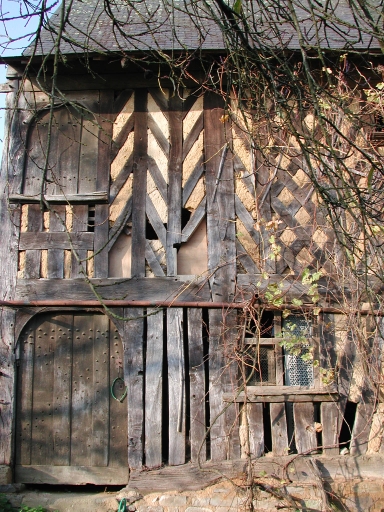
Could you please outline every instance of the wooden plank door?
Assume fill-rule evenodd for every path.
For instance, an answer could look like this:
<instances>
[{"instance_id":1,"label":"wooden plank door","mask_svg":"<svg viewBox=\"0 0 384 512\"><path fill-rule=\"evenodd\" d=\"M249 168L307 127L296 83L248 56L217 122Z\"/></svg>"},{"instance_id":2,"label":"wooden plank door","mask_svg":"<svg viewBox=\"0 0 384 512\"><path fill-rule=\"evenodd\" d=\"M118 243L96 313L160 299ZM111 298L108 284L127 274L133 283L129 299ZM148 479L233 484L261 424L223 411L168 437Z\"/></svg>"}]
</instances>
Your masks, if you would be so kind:
<instances>
[{"instance_id":1,"label":"wooden plank door","mask_svg":"<svg viewBox=\"0 0 384 512\"><path fill-rule=\"evenodd\" d=\"M116 329L105 315L82 313L59 314L49 313L35 317L26 327L20 338L20 356L18 376L16 433L15 476L17 482L61 484L125 484L128 480L127 445L127 401L120 402L113 399L110 392L110 386L119 373L118 366L123 357L121 340ZM119 397L124 390L115 389L115 394Z\"/></svg>"}]
</instances>

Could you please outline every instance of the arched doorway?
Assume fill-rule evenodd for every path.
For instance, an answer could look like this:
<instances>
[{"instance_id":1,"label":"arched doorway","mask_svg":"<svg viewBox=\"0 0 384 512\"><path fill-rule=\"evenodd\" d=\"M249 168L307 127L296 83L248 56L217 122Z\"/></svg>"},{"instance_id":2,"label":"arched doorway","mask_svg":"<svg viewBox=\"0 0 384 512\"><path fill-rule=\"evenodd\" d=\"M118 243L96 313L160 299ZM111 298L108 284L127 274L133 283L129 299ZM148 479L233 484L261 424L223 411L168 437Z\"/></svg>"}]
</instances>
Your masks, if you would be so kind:
<instances>
[{"instance_id":1,"label":"arched doorway","mask_svg":"<svg viewBox=\"0 0 384 512\"><path fill-rule=\"evenodd\" d=\"M122 343L116 328L106 315L82 312L60 314L51 312L37 315L25 327L20 337L20 356L18 372L15 450L15 478L17 482L63 484L125 484L128 480L127 445L127 410L126 401L119 402L111 396L110 387L115 378L122 374L120 368L123 357Z\"/></svg>"}]
</instances>

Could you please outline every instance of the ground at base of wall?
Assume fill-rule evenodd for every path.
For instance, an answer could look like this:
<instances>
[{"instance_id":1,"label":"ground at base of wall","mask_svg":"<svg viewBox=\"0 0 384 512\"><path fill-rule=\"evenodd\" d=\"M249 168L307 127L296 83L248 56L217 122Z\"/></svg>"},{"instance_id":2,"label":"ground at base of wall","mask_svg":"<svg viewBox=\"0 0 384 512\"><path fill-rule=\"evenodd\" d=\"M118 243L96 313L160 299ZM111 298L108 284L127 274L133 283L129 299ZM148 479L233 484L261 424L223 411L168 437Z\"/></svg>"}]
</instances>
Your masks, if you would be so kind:
<instances>
[{"instance_id":1,"label":"ground at base of wall","mask_svg":"<svg viewBox=\"0 0 384 512\"><path fill-rule=\"evenodd\" d=\"M47 511L106 512L114 512L118 510L120 500L125 497L128 511L133 512L234 512L248 509L249 497L242 488L244 481L238 479L233 483L226 481L215 484L199 491L156 493L149 494L143 497L133 490L124 489L117 493L63 492L52 492L33 490L23 490L17 493L6 493L8 499L18 511L22 506L36 507L41 506ZM355 512L384 512L384 479L337 480L332 483L332 487L326 485L328 505L324 500L324 492L314 484L290 484L277 480L258 478L260 486L256 486L253 496L253 510L273 512L278 511L293 511L302 510L323 512L329 506L329 510ZM334 495L338 495L338 499L334 499Z\"/></svg>"}]
</instances>

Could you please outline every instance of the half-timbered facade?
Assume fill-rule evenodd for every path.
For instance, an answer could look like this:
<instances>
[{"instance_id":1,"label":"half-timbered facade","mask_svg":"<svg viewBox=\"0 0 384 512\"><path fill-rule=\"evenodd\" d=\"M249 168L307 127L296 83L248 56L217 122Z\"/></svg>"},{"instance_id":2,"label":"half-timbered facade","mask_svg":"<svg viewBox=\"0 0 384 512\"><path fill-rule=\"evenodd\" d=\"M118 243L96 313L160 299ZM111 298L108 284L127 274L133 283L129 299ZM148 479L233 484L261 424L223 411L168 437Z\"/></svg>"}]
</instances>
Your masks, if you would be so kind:
<instances>
[{"instance_id":1,"label":"half-timbered facade","mask_svg":"<svg viewBox=\"0 0 384 512\"><path fill-rule=\"evenodd\" d=\"M259 319L263 329L259 336L252 325L239 319L271 283L277 286L287 304L307 291L297 278L305 268L327 270L327 251L334 241L296 149L270 169L252 148L246 133L226 116L222 97L211 92L202 93L192 82L175 92L170 80L144 76L138 65L125 66L96 56L91 58L92 76L84 73L81 62L74 55L69 71L63 66L57 80L58 97L51 103L31 68L21 84L23 65L19 59L9 59L8 133L1 174L2 211L1 280L2 319L1 372L1 452L4 481L13 477L16 482L126 484L131 471L212 461L217 462L271 454L277 458L292 453L338 455L340 440L348 439L351 453L366 453L376 406L352 366L357 356L341 320L331 311L305 319L296 311L285 320L278 308L268 308ZM307 336L319 363L319 368L281 349L281 333L288 321L294 322L299 336ZM345 410L353 411L352 434L340 439ZM342 370L336 383L323 382L322 371L335 368L337 361ZM239 355L252 370L244 376L238 363Z\"/></svg>"}]
</instances>

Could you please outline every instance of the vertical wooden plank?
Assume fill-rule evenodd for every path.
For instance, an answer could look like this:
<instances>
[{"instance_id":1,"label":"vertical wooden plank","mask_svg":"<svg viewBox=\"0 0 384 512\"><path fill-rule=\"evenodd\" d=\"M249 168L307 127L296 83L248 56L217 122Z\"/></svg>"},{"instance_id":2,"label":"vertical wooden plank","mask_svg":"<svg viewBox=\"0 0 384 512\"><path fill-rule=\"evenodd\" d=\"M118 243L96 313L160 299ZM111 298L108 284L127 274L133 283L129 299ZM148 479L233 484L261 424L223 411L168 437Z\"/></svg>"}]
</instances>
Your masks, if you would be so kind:
<instances>
[{"instance_id":1,"label":"vertical wooden plank","mask_svg":"<svg viewBox=\"0 0 384 512\"><path fill-rule=\"evenodd\" d=\"M25 273L24 275L26 279L34 279L40 277L41 251L39 250L27 250L25 257ZM28 212L27 216L28 220L28 225L27 232L38 232L42 231L43 223L43 214L38 204L34 204L32 205L28 205Z\"/></svg>"},{"instance_id":2,"label":"vertical wooden plank","mask_svg":"<svg viewBox=\"0 0 384 512\"><path fill-rule=\"evenodd\" d=\"M322 433L323 453L328 456L334 456L339 454L339 450L338 441L340 428L339 424L340 418L338 404L333 402L325 402L321 404L321 415Z\"/></svg>"},{"instance_id":3,"label":"vertical wooden plank","mask_svg":"<svg viewBox=\"0 0 384 512\"><path fill-rule=\"evenodd\" d=\"M27 465L31 464L32 417L32 404L33 382L34 360L35 337L36 333L35 330L36 324L33 320L29 325L28 329L23 333L19 340L21 353L20 364L20 368L18 376L18 387L17 391L18 397L17 425L16 442L16 463Z\"/></svg>"},{"instance_id":4,"label":"vertical wooden plank","mask_svg":"<svg viewBox=\"0 0 384 512\"><path fill-rule=\"evenodd\" d=\"M124 311L124 316L129 319L123 324L124 333L123 337L124 359L124 375L128 390L127 395L128 417L128 463L130 468L137 469L141 468L143 463L143 426L144 416L143 411L144 407L143 398L143 345L144 327L143 308L126 308Z\"/></svg>"},{"instance_id":5,"label":"vertical wooden plank","mask_svg":"<svg viewBox=\"0 0 384 512\"><path fill-rule=\"evenodd\" d=\"M212 275L210 280L212 301L233 301L235 286L236 264L235 209L234 199L233 166L232 159L223 151L229 141L229 130L224 131L224 125L220 120L224 114L222 97L212 93L207 93L204 98L204 143L206 170L207 218L208 258L208 267ZM219 167L222 167L221 174L218 180Z\"/></svg>"},{"instance_id":6,"label":"vertical wooden plank","mask_svg":"<svg viewBox=\"0 0 384 512\"><path fill-rule=\"evenodd\" d=\"M47 277L51 279L56 278L64 278L64 251L61 249L48 249L48 260ZM65 205L56 205L51 207L50 215L49 228L49 232L61 232L65 231L65 218L66 212Z\"/></svg>"},{"instance_id":7,"label":"vertical wooden plank","mask_svg":"<svg viewBox=\"0 0 384 512\"><path fill-rule=\"evenodd\" d=\"M167 346L169 399L169 465L179 465L185 463L185 451L186 447L185 440L186 415L185 408L186 404L185 393L185 376L183 336L183 310L180 308L170 308L167 312L167 328L168 342Z\"/></svg>"},{"instance_id":8,"label":"vertical wooden plank","mask_svg":"<svg viewBox=\"0 0 384 512\"><path fill-rule=\"evenodd\" d=\"M32 440L32 448L31 463L35 465L46 465L51 463L53 452L53 423L52 419L53 405L54 365L54 358L56 326L51 320L51 316L49 315L38 325L34 357L33 394L33 417Z\"/></svg>"},{"instance_id":9,"label":"vertical wooden plank","mask_svg":"<svg viewBox=\"0 0 384 512\"><path fill-rule=\"evenodd\" d=\"M202 332L202 310L198 308L188 309L188 337L189 359L190 400L190 426L191 462L204 462L206 459L206 441L204 441L206 433L205 394L205 379L204 358Z\"/></svg>"},{"instance_id":10,"label":"vertical wooden plank","mask_svg":"<svg viewBox=\"0 0 384 512\"><path fill-rule=\"evenodd\" d=\"M109 439L109 379L109 363L108 358L110 345L109 320L106 315L94 315L94 324L93 333L90 333L88 337L89 342L93 341L94 346L93 353L93 394L92 417L92 443L91 466L102 467L108 465Z\"/></svg>"},{"instance_id":11,"label":"vertical wooden plank","mask_svg":"<svg viewBox=\"0 0 384 512\"><path fill-rule=\"evenodd\" d=\"M127 405L128 401L127 397L121 402L115 400L110 395L109 416L109 466L116 467L126 467L128 472L128 456L127 447L128 443L127 424ZM110 362L109 371L109 381L108 390L112 384L114 379L119 376L119 372L117 365L117 361L121 361L124 366L124 356L122 342L118 330L114 324L110 321L110 339L109 358ZM117 315L123 316L123 310L115 308L113 310ZM127 383L127 379L125 377L124 388ZM105 356L103 362L108 361ZM118 390L122 393L124 389ZM123 370L120 374L123 377Z\"/></svg>"},{"instance_id":12,"label":"vertical wooden plank","mask_svg":"<svg viewBox=\"0 0 384 512\"><path fill-rule=\"evenodd\" d=\"M147 309L147 338L146 353L145 376L145 465L150 468L162 465L162 411L163 407L162 398L162 380L163 358L163 310Z\"/></svg>"},{"instance_id":13,"label":"vertical wooden plank","mask_svg":"<svg viewBox=\"0 0 384 512\"><path fill-rule=\"evenodd\" d=\"M72 219L72 232L88 232L88 205L74 205L72 210L73 214ZM73 253L71 255L71 266L70 277L72 278L83 277L86 270L86 260L81 265ZM87 256L87 250L77 250L77 255L80 260L84 260Z\"/></svg>"},{"instance_id":14,"label":"vertical wooden plank","mask_svg":"<svg viewBox=\"0 0 384 512\"><path fill-rule=\"evenodd\" d=\"M238 319L236 310L229 310L223 313L223 323L225 327L222 334L222 343L224 351L224 359L225 365L222 374L223 392L235 394L238 388L238 362L235 356L235 349L237 344L238 330ZM240 416L238 403L234 401L226 410L224 414L224 427L228 445L227 450L227 458L236 460L240 458L241 454L239 427Z\"/></svg>"},{"instance_id":15,"label":"vertical wooden plank","mask_svg":"<svg viewBox=\"0 0 384 512\"><path fill-rule=\"evenodd\" d=\"M210 415L210 435L211 457L213 461L227 460L228 448L225 429L225 419L222 413L223 409L223 388L222 375L224 364L223 349L221 341L222 325L222 312L219 310L209 310L209 393Z\"/></svg>"},{"instance_id":16,"label":"vertical wooden plank","mask_svg":"<svg viewBox=\"0 0 384 512\"><path fill-rule=\"evenodd\" d=\"M304 453L306 454L317 450L317 442L316 433L314 427L314 407L313 403L294 403L293 409L294 417L295 437L295 441L298 453Z\"/></svg>"},{"instance_id":17,"label":"vertical wooden plank","mask_svg":"<svg viewBox=\"0 0 384 512\"><path fill-rule=\"evenodd\" d=\"M263 413L263 403L248 403L244 405L246 410L249 433L249 448L250 454L252 458L257 458L264 454L264 436Z\"/></svg>"},{"instance_id":18,"label":"vertical wooden plank","mask_svg":"<svg viewBox=\"0 0 384 512\"><path fill-rule=\"evenodd\" d=\"M173 276L177 275L177 249L181 241L181 218L182 196L182 181L183 127L182 99L176 94L169 99L169 123L170 151L168 163L168 175L169 179L168 200L168 211L167 244L166 251L167 259L167 276Z\"/></svg>"},{"instance_id":19,"label":"vertical wooden plank","mask_svg":"<svg viewBox=\"0 0 384 512\"><path fill-rule=\"evenodd\" d=\"M73 324L73 315L57 315L52 319L56 327L55 341L54 375L53 398L53 459L50 464L63 466L70 464L70 440L71 418L71 393L72 371L72 346Z\"/></svg>"},{"instance_id":20,"label":"vertical wooden plank","mask_svg":"<svg viewBox=\"0 0 384 512\"><path fill-rule=\"evenodd\" d=\"M98 120L100 125L98 143L96 191L109 191L110 158L112 131L113 124L111 119L113 108L113 91L106 90L100 93L100 113ZM109 205L95 205L95 212L94 245L94 278L103 278L108 277L108 252L106 246L108 241L109 229ZM89 174L91 170L87 169L86 173Z\"/></svg>"},{"instance_id":21,"label":"vertical wooden plank","mask_svg":"<svg viewBox=\"0 0 384 512\"><path fill-rule=\"evenodd\" d=\"M94 328L93 315L89 314L75 314L74 318L73 341L73 362L72 385L72 418L71 441L71 465L80 466L91 466L92 439L92 407L93 395L92 388L93 362L93 334L91 340L89 340Z\"/></svg>"},{"instance_id":22,"label":"vertical wooden plank","mask_svg":"<svg viewBox=\"0 0 384 512\"><path fill-rule=\"evenodd\" d=\"M285 403L271 403L270 406L271 428L272 438L272 452L274 456L283 456L288 455L288 444L287 421L286 416Z\"/></svg>"},{"instance_id":23,"label":"vertical wooden plank","mask_svg":"<svg viewBox=\"0 0 384 512\"><path fill-rule=\"evenodd\" d=\"M145 212L147 185L146 181L147 176L147 93L144 89L135 91L135 114L134 137L133 162L133 190L132 221L132 264L131 273L132 277L145 277L146 214Z\"/></svg>"}]
</instances>

